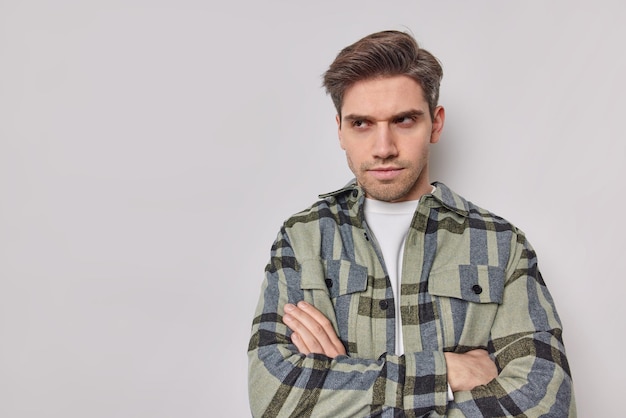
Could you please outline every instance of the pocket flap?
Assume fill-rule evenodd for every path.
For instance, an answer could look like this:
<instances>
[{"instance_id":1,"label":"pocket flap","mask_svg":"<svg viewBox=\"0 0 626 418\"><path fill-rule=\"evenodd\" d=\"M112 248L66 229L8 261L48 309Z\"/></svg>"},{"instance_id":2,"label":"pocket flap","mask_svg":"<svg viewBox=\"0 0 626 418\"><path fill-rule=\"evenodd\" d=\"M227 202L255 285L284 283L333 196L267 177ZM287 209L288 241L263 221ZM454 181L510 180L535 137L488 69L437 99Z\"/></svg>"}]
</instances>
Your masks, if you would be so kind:
<instances>
[{"instance_id":1,"label":"pocket flap","mask_svg":"<svg viewBox=\"0 0 626 418\"><path fill-rule=\"evenodd\" d=\"M367 287L367 268L347 260L332 260L310 259L301 262L301 290L308 290L314 289L323 290L327 290L332 298L336 297L340 295L364 291Z\"/></svg>"},{"instance_id":2,"label":"pocket flap","mask_svg":"<svg viewBox=\"0 0 626 418\"><path fill-rule=\"evenodd\" d=\"M477 303L496 303L501 304L503 296L505 277L505 272L503 268L497 266L481 265L471 265L459 265L453 268L439 270L431 273L429 277L428 289L430 294L438 296L442 296L455 298Z\"/></svg>"}]
</instances>

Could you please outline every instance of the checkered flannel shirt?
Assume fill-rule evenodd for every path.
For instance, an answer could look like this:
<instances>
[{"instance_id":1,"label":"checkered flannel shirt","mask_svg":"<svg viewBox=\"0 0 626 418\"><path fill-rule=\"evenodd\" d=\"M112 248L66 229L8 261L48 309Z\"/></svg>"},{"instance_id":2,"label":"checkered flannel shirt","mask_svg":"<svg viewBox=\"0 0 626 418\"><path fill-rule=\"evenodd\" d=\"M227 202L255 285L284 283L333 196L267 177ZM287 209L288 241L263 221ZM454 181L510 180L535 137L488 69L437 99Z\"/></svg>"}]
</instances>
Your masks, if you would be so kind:
<instances>
[{"instance_id":1,"label":"checkered flannel shirt","mask_svg":"<svg viewBox=\"0 0 626 418\"><path fill-rule=\"evenodd\" d=\"M380 251L364 220L364 191L353 182L341 190L320 196L321 200L308 209L295 215L285 222L273 246L253 324L249 348L249 395L252 415L262 417L420 417L504 417L576 417L571 377L562 340L561 324L552 299L538 269L536 255L522 232L505 220L468 202L441 183L435 183L436 191L421 198L406 239L399 301L395 301ZM317 354L301 355L290 339L291 331L282 322L284 304L308 301L327 316L348 352L333 359ZM445 352L462 353L475 348L487 349L495 360L500 375L488 384L454 394L454 401L448 401ZM400 303L405 355L395 355L395 303Z\"/></svg>"}]
</instances>

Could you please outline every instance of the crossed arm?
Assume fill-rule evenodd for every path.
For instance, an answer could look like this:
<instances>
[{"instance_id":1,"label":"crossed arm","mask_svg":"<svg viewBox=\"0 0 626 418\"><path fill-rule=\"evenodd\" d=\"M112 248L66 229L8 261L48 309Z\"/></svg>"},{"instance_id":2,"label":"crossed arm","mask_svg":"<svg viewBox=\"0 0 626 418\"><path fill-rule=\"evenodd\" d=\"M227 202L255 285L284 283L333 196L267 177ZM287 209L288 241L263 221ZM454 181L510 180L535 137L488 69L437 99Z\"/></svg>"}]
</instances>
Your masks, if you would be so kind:
<instances>
[{"instance_id":1,"label":"crossed arm","mask_svg":"<svg viewBox=\"0 0 626 418\"><path fill-rule=\"evenodd\" d=\"M461 354L427 350L407 353L401 356L385 353L378 356L360 358L348 356L335 331L336 313L323 279L316 283L321 267L298 265L287 235L281 235L274 246L252 328L249 350L249 397L253 416L275 417L290 416L376 416L382 413L404 413L408 416L508 416L576 417L576 413L568 365L562 341L560 323L550 296L536 267L536 261L531 248L521 241L509 278L505 284L503 299L490 326L487 343L491 357L484 351L476 350ZM484 331L484 326L476 316L465 330L469 336ZM455 393L453 402L447 402L446 380ZM307 291L302 286L304 274L315 274L307 277Z\"/></svg>"},{"instance_id":2,"label":"crossed arm","mask_svg":"<svg viewBox=\"0 0 626 418\"><path fill-rule=\"evenodd\" d=\"M290 338L301 354L323 354L330 358L346 354L345 348L337 336L331 323L322 313L309 303L302 301L297 304L286 304L284 308L285 314L282 318L284 322L293 332ZM463 354L451 353L444 353L447 366L447 374L448 382L453 392L464 390L471 390L478 386L486 384L498 376L497 366L485 350L475 349Z\"/></svg>"}]
</instances>

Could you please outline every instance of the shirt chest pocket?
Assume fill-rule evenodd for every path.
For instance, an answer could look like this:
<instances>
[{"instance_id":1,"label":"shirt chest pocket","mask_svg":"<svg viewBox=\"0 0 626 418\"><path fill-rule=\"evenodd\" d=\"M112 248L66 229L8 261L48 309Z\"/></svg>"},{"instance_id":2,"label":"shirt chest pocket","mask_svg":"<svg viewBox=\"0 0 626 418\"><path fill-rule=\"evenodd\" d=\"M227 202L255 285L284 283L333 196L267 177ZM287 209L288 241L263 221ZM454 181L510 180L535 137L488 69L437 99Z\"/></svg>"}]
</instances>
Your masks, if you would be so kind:
<instances>
[{"instance_id":1,"label":"shirt chest pocket","mask_svg":"<svg viewBox=\"0 0 626 418\"><path fill-rule=\"evenodd\" d=\"M504 290L505 270L497 266L481 265L459 265L452 268L441 269L430 273L428 289L438 312L443 336L444 349L453 349L460 346L471 347L486 347L489 340L491 327L494 320L498 307L502 302Z\"/></svg>"},{"instance_id":2,"label":"shirt chest pocket","mask_svg":"<svg viewBox=\"0 0 626 418\"><path fill-rule=\"evenodd\" d=\"M368 288L368 272L366 267L346 260L328 260L314 259L301 262L301 286L305 300L313 305L325 315L333 324L338 335L349 351L351 346L350 339L350 332L354 332L358 313L359 295Z\"/></svg>"}]
</instances>

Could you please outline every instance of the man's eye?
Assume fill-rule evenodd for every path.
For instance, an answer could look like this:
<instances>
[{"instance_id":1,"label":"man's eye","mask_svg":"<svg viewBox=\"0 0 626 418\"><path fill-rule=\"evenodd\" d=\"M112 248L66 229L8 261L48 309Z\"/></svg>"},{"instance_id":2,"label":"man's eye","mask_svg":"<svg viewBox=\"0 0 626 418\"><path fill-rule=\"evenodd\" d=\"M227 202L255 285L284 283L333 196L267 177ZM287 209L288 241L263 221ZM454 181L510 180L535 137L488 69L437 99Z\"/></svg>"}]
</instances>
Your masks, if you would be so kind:
<instances>
[{"instance_id":1,"label":"man's eye","mask_svg":"<svg viewBox=\"0 0 626 418\"><path fill-rule=\"evenodd\" d=\"M395 121L395 123L400 125L407 126L412 125L416 120L416 118L411 116L406 116L398 118Z\"/></svg>"},{"instance_id":2,"label":"man's eye","mask_svg":"<svg viewBox=\"0 0 626 418\"><path fill-rule=\"evenodd\" d=\"M367 122L364 120L356 120L352 121L352 126L356 128L363 128L367 126Z\"/></svg>"}]
</instances>

